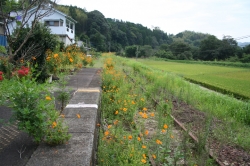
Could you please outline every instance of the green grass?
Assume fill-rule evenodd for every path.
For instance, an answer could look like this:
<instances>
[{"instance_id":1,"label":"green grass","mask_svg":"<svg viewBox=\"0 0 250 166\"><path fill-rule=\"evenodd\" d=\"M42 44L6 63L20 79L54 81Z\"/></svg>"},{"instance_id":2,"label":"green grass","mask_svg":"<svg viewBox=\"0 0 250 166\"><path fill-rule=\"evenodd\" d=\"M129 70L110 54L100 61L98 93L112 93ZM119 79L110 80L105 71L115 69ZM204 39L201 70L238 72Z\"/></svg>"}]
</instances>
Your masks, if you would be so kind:
<instances>
[{"instance_id":1,"label":"green grass","mask_svg":"<svg viewBox=\"0 0 250 166\"><path fill-rule=\"evenodd\" d=\"M200 83L208 87L219 91L222 90L222 91L235 94L237 96L245 98L250 98L250 69L243 68L229 67L217 66L198 64L193 64L173 62L164 61L142 60L138 60L142 63L154 68L177 74L178 75L193 81L193 82Z\"/></svg>"}]
</instances>

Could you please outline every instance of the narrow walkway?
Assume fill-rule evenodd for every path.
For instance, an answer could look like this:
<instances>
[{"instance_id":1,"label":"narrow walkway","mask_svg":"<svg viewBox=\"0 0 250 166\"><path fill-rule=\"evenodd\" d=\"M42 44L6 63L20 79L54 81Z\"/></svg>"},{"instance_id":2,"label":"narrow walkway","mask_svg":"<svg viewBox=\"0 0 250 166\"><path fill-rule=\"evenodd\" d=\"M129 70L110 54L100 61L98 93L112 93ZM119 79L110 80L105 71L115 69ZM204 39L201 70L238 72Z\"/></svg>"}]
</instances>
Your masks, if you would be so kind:
<instances>
[{"instance_id":1,"label":"narrow walkway","mask_svg":"<svg viewBox=\"0 0 250 166\"><path fill-rule=\"evenodd\" d=\"M73 96L69 103L64 110L63 113L65 116L65 121L69 127L69 132L72 136L68 143L66 144L53 147L50 147L42 143L33 154L30 160L28 161L27 166L90 166L95 165L95 158L97 145L98 129L96 124L99 122L100 114L99 108L100 96L100 77L99 75L100 69L88 68L83 68L82 70L78 71L75 75L69 76L69 84L66 86L75 90L75 91Z\"/></svg>"}]
</instances>

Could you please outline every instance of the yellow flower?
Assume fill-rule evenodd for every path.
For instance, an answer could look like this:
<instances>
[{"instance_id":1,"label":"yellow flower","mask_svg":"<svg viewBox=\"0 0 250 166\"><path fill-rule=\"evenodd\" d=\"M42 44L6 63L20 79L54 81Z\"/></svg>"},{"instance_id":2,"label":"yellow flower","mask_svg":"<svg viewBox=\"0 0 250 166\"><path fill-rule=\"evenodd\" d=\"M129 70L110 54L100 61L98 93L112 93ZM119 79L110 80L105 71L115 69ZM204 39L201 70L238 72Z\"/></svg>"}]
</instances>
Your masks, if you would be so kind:
<instances>
[{"instance_id":1,"label":"yellow flower","mask_svg":"<svg viewBox=\"0 0 250 166\"><path fill-rule=\"evenodd\" d=\"M132 138L131 134L130 136L129 134L128 139L131 140Z\"/></svg>"},{"instance_id":2,"label":"yellow flower","mask_svg":"<svg viewBox=\"0 0 250 166\"><path fill-rule=\"evenodd\" d=\"M108 125L108 129L110 129L112 126L113 125Z\"/></svg>"},{"instance_id":3,"label":"yellow flower","mask_svg":"<svg viewBox=\"0 0 250 166\"><path fill-rule=\"evenodd\" d=\"M146 149L146 146L144 145L141 146L143 147L141 148Z\"/></svg>"},{"instance_id":4,"label":"yellow flower","mask_svg":"<svg viewBox=\"0 0 250 166\"><path fill-rule=\"evenodd\" d=\"M161 141L157 139L156 142L158 144L162 144L162 142Z\"/></svg>"},{"instance_id":5,"label":"yellow flower","mask_svg":"<svg viewBox=\"0 0 250 166\"><path fill-rule=\"evenodd\" d=\"M123 111L126 112L127 110L127 108L123 108Z\"/></svg>"},{"instance_id":6,"label":"yellow flower","mask_svg":"<svg viewBox=\"0 0 250 166\"><path fill-rule=\"evenodd\" d=\"M167 131L164 129L162 129L162 133L165 133Z\"/></svg>"},{"instance_id":7,"label":"yellow flower","mask_svg":"<svg viewBox=\"0 0 250 166\"><path fill-rule=\"evenodd\" d=\"M166 124L164 124L163 128L166 129L168 128L168 125Z\"/></svg>"},{"instance_id":8,"label":"yellow flower","mask_svg":"<svg viewBox=\"0 0 250 166\"><path fill-rule=\"evenodd\" d=\"M143 111L147 111L147 108L145 107L144 106Z\"/></svg>"},{"instance_id":9,"label":"yellow flower","mask_svg":"<svg viewBox=\"0 0 250 166\"><path fill-rule=\"evenodd\" d=\"M156 159L156 155L154 154L151 156L155 159Z\"/></svg>"},{"instance_id":10,"label":"yellow flower","mask_svg":"<svg viewBox=\"0 0 250 166\"><path fill-rule=\"evenodd\" d=\"M119 113L117 109L115 112L115 116L116 115Z\"/></svg>"},{"instance_id":11,"label":"yellow flower","mask_svg":"<svg viewBox=\"0 0 250 166\"><path fill-rule=\"evenodd\" d=\"M141 98L141 101L144 101L144 98Z\"/></svg>"},{"instance_id":12,"label":"yellow flower","mask_svg":"<svg viewBox=\"0 0 250 166\"><path fill-rule=\"evenodd\" d=\"M145 164L147 161L145 159L141 159L141 162Z\"/></svg>"},{"instance_id":13,"label":"yellow flower","mask_svg":"<svg viewBox=\"0 0 250 166\"><path fill-rule=\"evenodd\" d=\"M119 121L117 120L115 120L114 123L114 125L117 125Z\"/></svg>"},{"instance_id":14,"label":"yellow flower","mask_svg":"<svg viewBox=\"0 0 250 166\"><path fill-rule=\"evenodd\" d=\"M153 117L156 115L152 112L150 115Z\"/></svg>"},{"instance_id":15,"label":"yellow flower","mask_svg":"<svg viewBox=\"0 0 250 166\"><path fill-rule=\"evenodd\" d=\"M141 138L139 137L136 139L139 141L141 141Z\"/></svg>"},{"instance_id":16,"label":"yellow flower","mask_svg":"<svg viewBox=\"0 0 250 166\"><path fill-rule=\"evenodd\" d=\"M69 60L72 64L73 60L72 57L71 59L70 57Z\"/></svg>"},{"instance_id":17,"label":"yellow flower","mask_svg":"<svg viewBox=\"0 0 250 166\"><path fill-rule=\"evenodd\" d=\"M147 129L145 132L145 135L148 135L149 131Z\"/></svg>"},{"instance_id":18,"label":"yellow flower","mask_svg":"<svg viewBox=\"0 0 250 166\"><path fill-rule=\"evenodd\" d=\"M137 104L133 101L130 103L135 104Z\"/></svg>"},{"instance_id":19,"label":"yellow flower","mask_svg":"<svg viewBox=\"0 0 250 166\"><path fill-rule=\"evenodd\" d=\"M147 158L146 155L146 154L144 154L142 155L145 160Z\"/></svg>"},{"instance_id":20,"label":"yellow flower","mask_svg":"<svg viewBox=\"0 0 250 166\"><path fill-rule=\"evenodd\" d=\"M46 96L46 98L44 99L48 100L52 100L50 96Z\"/></svg>"}]
</instances>

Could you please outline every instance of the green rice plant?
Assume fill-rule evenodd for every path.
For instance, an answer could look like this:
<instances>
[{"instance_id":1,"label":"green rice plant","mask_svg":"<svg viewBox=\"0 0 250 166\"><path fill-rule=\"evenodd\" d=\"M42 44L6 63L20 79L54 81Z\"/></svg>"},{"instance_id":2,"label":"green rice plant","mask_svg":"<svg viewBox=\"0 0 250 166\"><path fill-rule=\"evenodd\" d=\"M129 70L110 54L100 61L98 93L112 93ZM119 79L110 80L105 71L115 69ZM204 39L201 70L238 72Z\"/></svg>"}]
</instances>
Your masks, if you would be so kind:
<instances>
[{"instance_id":1,"label":"green rice plant","mask_svg":"<svg viewBox=\"0 0 250 166\"><path fill-rule=\"evenodd\" d=\"M250 99L250 83L249 85L250 78L249 76L250 72L249 68L239 68L233 67L217 66L198 64L186 63L172 62L145 60L139 60L143 63L153 68L168 72L174 73L191 81L192 82L200 84L210 89L221 92L227 94L233 94L236 98Z\"/></svg>"}]
</instances>

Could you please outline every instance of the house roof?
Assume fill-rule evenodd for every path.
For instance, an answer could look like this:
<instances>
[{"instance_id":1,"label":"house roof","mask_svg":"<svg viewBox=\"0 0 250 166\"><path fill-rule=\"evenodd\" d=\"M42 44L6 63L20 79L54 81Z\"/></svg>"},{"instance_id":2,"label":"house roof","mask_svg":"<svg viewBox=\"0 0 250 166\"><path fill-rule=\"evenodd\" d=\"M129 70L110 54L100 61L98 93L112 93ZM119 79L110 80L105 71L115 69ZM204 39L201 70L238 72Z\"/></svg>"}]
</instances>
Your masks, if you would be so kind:
<instances>
[{"instance_id":1,"label":"house roof","mask_svg":"<svg viewBox=\"0 0 250 166\"><path fill-rule=\"evenodd\" d=\"M71 21L75 23L76 23L78 22L71 17L60 11L55 9L56 8L51 7L54 13L55 12L56 12L61 15L65 17ZM37 9L37 5L36 7L34 7L27 11L27 13L29 13ZM24 14L20 14L21 16Z\"/></svg>"}]
</instances>

